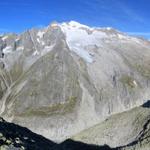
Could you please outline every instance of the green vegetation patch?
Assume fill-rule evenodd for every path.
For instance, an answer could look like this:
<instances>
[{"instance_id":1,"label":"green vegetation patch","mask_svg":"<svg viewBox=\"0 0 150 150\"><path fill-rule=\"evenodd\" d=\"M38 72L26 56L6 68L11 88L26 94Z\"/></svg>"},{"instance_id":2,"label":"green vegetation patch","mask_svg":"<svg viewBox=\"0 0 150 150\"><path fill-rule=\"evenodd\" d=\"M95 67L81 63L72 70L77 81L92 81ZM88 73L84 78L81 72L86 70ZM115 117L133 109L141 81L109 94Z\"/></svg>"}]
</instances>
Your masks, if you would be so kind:
<instances>
[{"instance_id":1,"label":"green vegetation patch","mask_svg":"<svg viewBox=\"0 0 150 150\"><path fill-rule=\"evenodd\" d=\"M124 85L125 85L131 88L135 88L136 86L134 82L135 81L133 77L126 75L125 75L121 77L120 80L123 84Z\"/></svg>"},{"instance_id":2,"label":"green vegetation patch","mask_svg":"<svg viewBox=\"0 0 150 150\"><path fill-rule=\"evenodd\" d=\"M67 113L72 112L76 105L77 101L77 97L74 97L72 96L67 99L65 103L60 103L54 104L47 106L45 106L37 108L29 108L24 112L18 115L23 117L26 116L47 116L56 114L57 116L57 114L60 115L62 114L63 115Z\"/></svg>"},{"instance_id":3,"label":"green vegetation patch","mask_svg":"<svg viewBox=\"0 0 150 150\"><path fill-rule=\"evenodd\" d=\"M143 76L149 79L150 79L150 67L144 67L143 65L137 64L135 66L138 72L140 72L142 75Z\"/></svg>"}]
</instances>

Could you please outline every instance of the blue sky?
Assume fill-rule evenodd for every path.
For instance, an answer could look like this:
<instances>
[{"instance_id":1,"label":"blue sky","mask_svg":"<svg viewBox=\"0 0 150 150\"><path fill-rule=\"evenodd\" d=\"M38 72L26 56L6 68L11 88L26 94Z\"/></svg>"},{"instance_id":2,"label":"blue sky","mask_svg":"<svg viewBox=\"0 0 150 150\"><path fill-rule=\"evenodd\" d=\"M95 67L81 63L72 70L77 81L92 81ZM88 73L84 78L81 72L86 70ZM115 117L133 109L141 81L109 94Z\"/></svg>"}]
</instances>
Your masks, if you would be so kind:
<instances>
[{"instance_id":1,"label":"blue sky","mask_svg":"<svg viewBox=\"0 0 150 150\"><path fill-rule=\"evenodd\" d=\"M139 36L143 36L150 39L150 0L0 0L0 33L7 32L22 32L27 29L34 27L40 27L48 25L50 22L55 21L61 22L66 21L74 20L87 25L92 26L108 27L109 26L128 33Z\"/></svg>"}]
</instances>

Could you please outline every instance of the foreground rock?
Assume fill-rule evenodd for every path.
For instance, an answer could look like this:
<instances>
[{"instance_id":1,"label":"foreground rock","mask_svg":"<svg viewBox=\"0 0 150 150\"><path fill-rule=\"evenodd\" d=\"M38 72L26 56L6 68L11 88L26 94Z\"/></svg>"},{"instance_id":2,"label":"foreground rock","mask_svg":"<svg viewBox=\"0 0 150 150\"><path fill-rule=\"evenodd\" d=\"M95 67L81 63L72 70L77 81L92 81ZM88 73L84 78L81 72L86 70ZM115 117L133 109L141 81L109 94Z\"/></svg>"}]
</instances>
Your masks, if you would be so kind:
<instances>
[{"instance_id":1,"label":"foreground rock","mask_svg":"<svg viewBox=\"0 0 150 150\"><path fill-rule=\"evenodd\" d=\"M43 150L49 150L54 146L57 144L43 137L32 132L26 128L18 126L18 125L11 123L9 123L5 121L1 118L0 123L0 145L1 145L0 149L16 150Z\"/></svg>"},{"instance_id":2,"label":"foreground rock","mask_svg":"<svg viewBox=\"0 0 150 150\"><path fill-rule=\"evenodd\" d=\"M101 123L82 132L73 137L74 140L76 140L91 144L101 145L106 144L110 145L112 147L120 147L120 149L127 150L133 149L138 150L149 150L150 146L150 101L149 101L140 107L135 108L129 111L114 115L108 118L108 119ZM123 145L127 145L128 146L123 146Z\"/></svg>"},{"instance_id":3,"label":"foreground rock","mask_svg":"<svg viewBox=\"0 0 150 150\"><path fill-rule=\"evenodd\" d=\"M60 144L57 144L47 139L40 135L38 135L32 132L26 128L19 126L15 124L6 122L6 121L1 118L0 123L0 150L78 150L76 149L81 150L79 149L86 150L110 150L112 149L108 146L97 146L85 144L80 142L76 142L71 140L67 140L64 142Z\"/></svg>"},{"instance_id":4,"label":"foreground rock","mask_svg":"<svg viewBox=\"0 0 150 150\"><path fill-rule=\"evenodd\" d=\"M135 115L137 111L140 113L140 117L139 118L138 123L136 126L138 131L134 131L135 126L133 125L133 130L128 132L128 137L132 131L131 136L133 137L133 134L137 133L139 131L138 126L140 127L143 125L140 125L142 119L143 120L144 118L145 122L143 128L141 128L140 132L136 138L132 139L132 142L128 144L124 144L124 146L120 146L115 148L110 148L109 146L102 144L104 146L99 146L100 143L104 143L105 136L101 130L103 125L102 124L101 127L97 127L101 125L94 126L92 130L90 129L74 137L75 140L78 140L83 141L88 143L86 145L86 143L79 142L69 139L59 144L57 144L47 139L40 135L38 135L25 128L12 123L7 122L1 118L0 121L0 150L149 150L150 144L150 118L145 119L146 115L141 114L141 111L142 110L135 110L139 108L134 108L136 109L131 111L135 111ZM116 137L119 139L118 135L119 133L123 133L120 131L121 129L125 131L124 141L126 140L127 136L127 131L124 130L125 126L121 127L114 122L114 124L112 124L112 120L116 118L115 117L114 115L113 117L108 119L105 123L101 123L106 125L105 132L109 137L110 135L109 131L107 130L111 130L111 135L114 131L117 135L112 135L111 141L112 140L113 142ZM126 119L126 114L117 114L123 119L119 120L124 124L124 119ZM128 114L133 116L133 112L129 111ZM118 134L114 127L115 124L117 129L118 128ZM105 142L105 143L109 143L110 142ZM104 138L103 140L102 135ZM118 121L117 118L116 121ZM133 119L134 121L134 116Z\"/></svg>"}]
</instances>

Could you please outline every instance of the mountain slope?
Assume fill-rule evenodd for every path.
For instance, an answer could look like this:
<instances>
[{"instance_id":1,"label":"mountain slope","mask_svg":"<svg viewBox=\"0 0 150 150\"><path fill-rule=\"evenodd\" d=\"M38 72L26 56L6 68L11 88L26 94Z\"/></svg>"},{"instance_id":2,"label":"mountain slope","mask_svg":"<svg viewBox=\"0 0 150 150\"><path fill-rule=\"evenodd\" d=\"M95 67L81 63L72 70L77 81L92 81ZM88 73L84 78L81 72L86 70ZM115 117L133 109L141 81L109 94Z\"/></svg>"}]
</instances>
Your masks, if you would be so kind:
<instances>
[{"instance_id":1,"label":"mountain slope","mask_svg":"<svg viewBox=\"0 0 150 150\"><path fill-rule=\"evenodd\" d=\"M122 148L123 149L134 149L134 148L142 150L147 149L150 147L150 109L146 107L137 107L132 109L132 110L118 114L113 115L107 119L103 122L96 125L78 134L73 137L74 140L81 141L89 144L93 144L100 145L107 144L111 146L112 147L122 147ZM124 147L121 146L126 145L128 146L123 148Z\"/></svg>"},{"instance_id":2,"label":"mountain slope","mask_svg":"<svg viewBox=\"0 0 150 150\"><path fill-rule=\"evenodd\" d=\"M26 127L37 133L41 134L55 141L62 141L71 136L102 121L112 114L125 111L142 104L148 100L150 96L150 42L139 38L131 37L113 29L107 28L92 28L72 21L72 22L60 24L52 24L43 29L31 29L19 35L13 34L4 35L0 37L0 51L1 57L0 62L1 66L0 71L0 98L0 115L7 120L17 123Z\"/></svg>"}]
</instances>

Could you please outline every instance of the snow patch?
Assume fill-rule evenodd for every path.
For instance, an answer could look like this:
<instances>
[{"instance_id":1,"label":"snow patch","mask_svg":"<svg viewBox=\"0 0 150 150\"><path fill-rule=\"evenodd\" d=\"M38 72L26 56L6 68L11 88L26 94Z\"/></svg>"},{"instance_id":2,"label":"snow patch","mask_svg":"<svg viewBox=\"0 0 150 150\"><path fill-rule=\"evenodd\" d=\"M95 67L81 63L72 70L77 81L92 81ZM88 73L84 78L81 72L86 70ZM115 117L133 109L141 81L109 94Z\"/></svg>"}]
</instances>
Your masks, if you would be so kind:
<instances>
[{"instance_id":1,"label":"snow patch","mask_svg":"<svg viewBox=\"0 0 150 150\"><path fill-rule=\"evenodd\" d=\"M4 41L9 37L7 36L5 36L1 39Z\"/></svg>"},{"instance_id":2,"label":"snow patch","mask_svg":"<svg viewBox=\"0 0 150 150\"><path fill-rule=\"evenodd\" d=\"M40 55L38 56L43 56L45 54L49 52L53 49L54 45L50 45L52 46L45 46L44 49L40 50L42 51L36 51L38 50L34 51L35 52L31 55L35 56Z\"/></svg>"},{"instance_id":3,"label":"snow patch","mask_svg":"<svg viewBox=\"0 0 150 150\"><path fill-rule=\"evenodd\" d=\"M24 50L24 46L20 46L19 48L18 46L16 50Z\"/></svg>"},{"instance_id":4,"label":"snow patch","mask_svg":"<svg viewBox=\"0 0 150 150\"><path fill-rule=\"evenodd\" d=\"M36 50L33 54L33 56L39 55L39 52Z\"/></svg>"},{"instance_id":5,"label":"snow patch","mask_svg":"<svg viewBox=\"0 0 150 150\"><path fill-rule=\"evenodd\" d=\"M125 36L121 34L117 34L118 38L121 39L121 40L127 38Z\"/></svg>"},{"instance_id":6,"label":"snow patch","mask_svg":"<svg viewBox=\"0 0 150 150\"><path fill-rule=\"evenodd\" d=\"M92 56L88 53L89 52L83 49L81 48L83 47L77 46L73 46L75 47L70 47L73 52L74 50L74 52L85 60L87 61L85 62L92 63L93 61Z\"/></svg>"},{"instance_id":7,"label":"snow patch","mask_svg":"<svg viewBox=\"0 0 150 150\"><path fill-rule=\"evenodd\" d=\"M80 28L80 27L89 28L88 26L81 24L75 21L71 21L67 24L70 26ZM65 24L65 23L64 22L64 24Z\"/></svg>"},{"instance_id":8,"label":"snow patch","mask_svg":"<svg viewBox=\"0 0 150 150\"><path fill-rule=\"evenodd\" d=\"M38 43L40 43L40 39L38 37L37 39Z\"/></svg>"},{"instance_id":9,"label":"snow patch","mask_svg":"<svg viewBox=\"0 0 150 150\"><path fill-rule=\"evenodd\" d=\"M40 38L44 38L43 37L45 33L45 32L40 31L37 33L37 37L38 35Z\"/></svg>"},{"instance_id":10,"label":"snow patch","mask_svg":"<svg viewBox=\"0 0 150 150\"><path fill-rule=\"evenodd\" d=\"M4 48L3 51L6 55L6 53L11 53L12 51L12 47L10 46L8 46Z\"/></svg>"},{"instance_id":11,"label":"snow patch","mask_svg":"<svg viewBox=\"0 0 150 150\"><path fill-rule=\"evenodd\" d=\"M37 37L37 42L43 46L45 45L45 42L41 40L38 38Z\"/></svg>"},{"instance_id":12,"label":"snow patch","mask_svg":"<svg viewBox=\"0 0 150 150\"><path fill-rule=\"evenodd\" d=\"M134 79L133 84L137 87L138 86L136 81Z\"/></svg>"},{"instance_id":13,"label":"snow patch","mask_svg":"<svg viewBox=\"0 0 150 150\"><path fill-rule=\"evenodd\" d=\"M41 54L44 54L50 51L51 51L54 46L55 45L50 45L52 46L45 46L45 47L41 52Z\"/></svg>"},{"instance_id":14,"label":"snow patch","mask_svg":"<svg viewBox=\"0 0 150 150\"><path fill-rule=\"evenodd\" d=\"M106 27L106 29L110 31L111 29L112 31L112 27Z\"/></svg>"},{"instance_id":15,"label":"snow patch","mask_svg":"<svg viewBox=\"0 0 150 150\"><path fill-rule=\"evenodd\" d=\"M45 44L45 42L43 41L41 41L42 46L46 45Z\"/></svg>"},{"instance_id":16,"label":"snow patch","mask_svg":"<svg viewBox=\"0 0 150 150\"><path fill-rule=\"evenodd\" d=\"M16 42L20 40L18 37L15 41L16 41Z\"/></svg>"}]
</instances>

